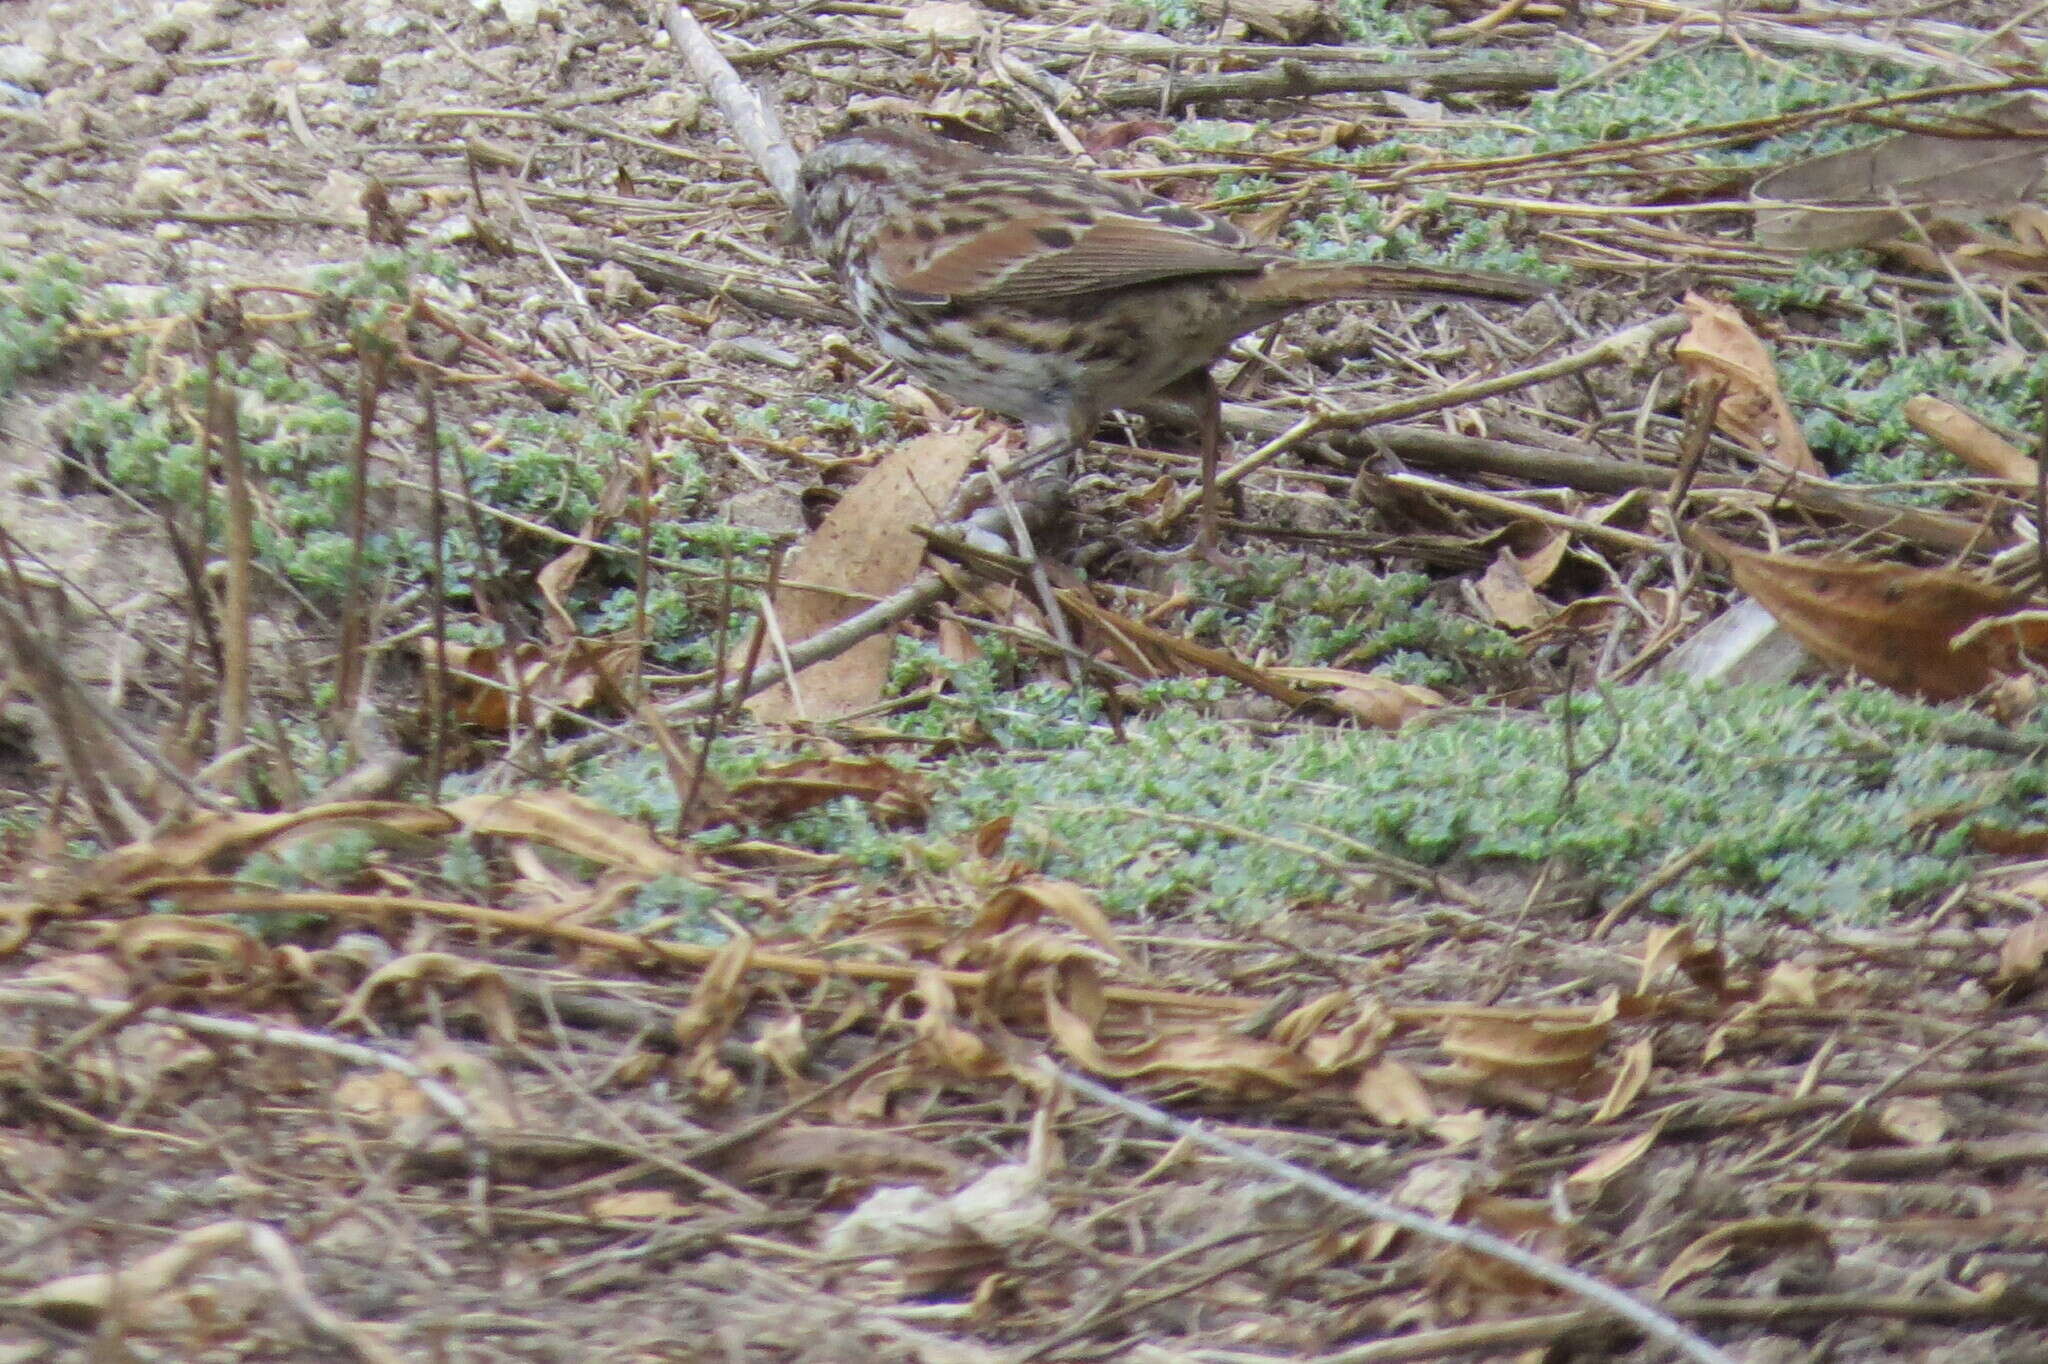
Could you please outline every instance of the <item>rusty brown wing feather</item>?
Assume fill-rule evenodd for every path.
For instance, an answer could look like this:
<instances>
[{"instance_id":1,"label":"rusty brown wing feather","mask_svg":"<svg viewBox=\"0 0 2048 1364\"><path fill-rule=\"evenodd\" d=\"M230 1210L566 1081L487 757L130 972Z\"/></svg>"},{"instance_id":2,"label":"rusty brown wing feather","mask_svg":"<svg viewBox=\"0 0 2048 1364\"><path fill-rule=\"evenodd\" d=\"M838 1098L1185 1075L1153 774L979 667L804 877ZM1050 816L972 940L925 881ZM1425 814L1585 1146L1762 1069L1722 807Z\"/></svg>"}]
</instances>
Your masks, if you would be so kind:
<instances>
[{"instance_id":1,"label":"rusty brown wing feather","mask_svg":"<svg viewBox=\"0 0 2048 1364\"><path fill-rule=\"evenodd\" d=\"M1276 258L1270 253L1247 244L1235 228L1167 201L1140 195L1077 173L1050 166L1037 168L1028 181L1006 172L962 176L936 190L924 214L886 225L876 240L878 273L887 286L910 298L933 301L1028 301L1033 298L1087 294L1180 277L1260 273ZM920 218L945 225L934 237L920 237L915 229ZM974 203L981 215L968 224L956 208L961 203Z\"/></svg>"}]
</instances>

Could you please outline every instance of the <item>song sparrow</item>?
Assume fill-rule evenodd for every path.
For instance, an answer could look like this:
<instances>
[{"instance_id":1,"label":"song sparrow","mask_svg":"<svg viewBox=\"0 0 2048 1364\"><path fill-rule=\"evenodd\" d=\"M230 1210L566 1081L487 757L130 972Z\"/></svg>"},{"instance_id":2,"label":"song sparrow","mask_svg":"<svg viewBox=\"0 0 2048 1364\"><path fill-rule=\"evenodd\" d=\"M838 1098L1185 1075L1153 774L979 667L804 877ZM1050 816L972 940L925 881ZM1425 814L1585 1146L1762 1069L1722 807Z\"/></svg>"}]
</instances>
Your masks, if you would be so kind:
<instances>
[{"instance_id":1,"label":"song sparrow","mask_svg":"<svg viewBox=\"0 0 2048 1364\"><path fill-rule=\"evenodd\" d=\"M862 325L884 352L925 384L962 402L1020 419L1029 429L1032 465L1083 447L1104 415L1187 379L1211 410L1204 434L1203 545L1214 545L1215 393L1207 368L1234 339L1316 303L1364 296L1532 298L1541 288L1513 278L1422 266L1306 262L1252 242L1225 221L1077 170L1041 161L998 156L901 124L856 128L822 143L803 160L792 222L831 266Z\"/></svg>"}]
</instances>

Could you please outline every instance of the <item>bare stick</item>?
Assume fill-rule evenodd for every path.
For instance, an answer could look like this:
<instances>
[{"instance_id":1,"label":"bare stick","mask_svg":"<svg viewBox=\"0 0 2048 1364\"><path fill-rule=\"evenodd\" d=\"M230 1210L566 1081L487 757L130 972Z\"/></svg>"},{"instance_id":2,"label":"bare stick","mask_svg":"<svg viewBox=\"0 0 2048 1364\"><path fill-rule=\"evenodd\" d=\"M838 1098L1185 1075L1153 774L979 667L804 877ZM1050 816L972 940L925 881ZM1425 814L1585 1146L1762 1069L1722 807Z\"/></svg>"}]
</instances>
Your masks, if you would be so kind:
<instances>
[{"instance_id":1,"label":"bare stick","mask_svg":"<svg viewBox=\"0 0 2048 1364\"><path fill-rule=\"evenodd\" d=\"M1267 1176L1318 1194L1350 1210L1423 1236L1491 1257L1597 1305L1637 1326L1649 1337L1702 1364L1734 1364L1730 1357L1665 1315L1621 1289L1544 1258L1512 1242L1483 1231L1443 1222L1400 1204L1354 1190L1320 1174L1300 1168L1243 1143L1227 1138L1060 1066L1042 1055L1034 1063L1040 1072L1096 1102L1116 1110L1148 1126L1228 1157Z\"/></svg>"},{"instance_id":2,"label":"bare stick","mask_svg":"<svg viewBox=\"0 0 2048 1364\"><path fill-rule=\"evenodd\" d=\"M699 21L680 5L671 5L666 12L663 24L697 80L704 86L725 117L736 139L761 169L767 181L787 203L796 197L800 158L782 127L776 108L738 74Z\"/></svg>"},{"instance_id":3,"label":"bare stick","mask_svg":"<svg viewBox=\"0 0 2048 1364\"><path fill-rule=\"evenodd\" d=\"M1684 316L1672 315L1624 329L1578 351L1516 371L1362 409L1311 414L1221 474L1214 480L1218 493L1228 489L1313 436L1327 431L1353 431L1406 419L1570 375L1613 361L1637 358L1656 343L1686 328ZM1173 525L1188 509L1192 500L1184 498L1162 517L1162 525Z\"/></svg>"},{"instance_id":4,"label":"bare stick","mask_svg":"<svg viewBox=\"0 0 2048 1364\"><path fill-rule=\"evenodd\" d=\"M671 716L703 713L738 698L755 695L790 674L837 655L856 644L938 601L951 590L938 574L925 574L903 589L826 630L807 637L737 681L738 693L729 691L722 697L714 690L700 690L661 708L663 714Z\"/></svg>"},{"instance_id":5,"label":"bare stick","mask_svg":"<svg viewBox=\"0 0 2048 1364\"><path fill-rule=\"evenodd\" d=\"M250 702L251 586L254 511L247 464L239 433L239 403L237 391L220 374L218 351L209 356L207 424L217 443L225 486L224 531L226 574L223 608L223 689L217 741L218 751L225 753L241 745L246 737Z\"/></svg>"}]
</instances>

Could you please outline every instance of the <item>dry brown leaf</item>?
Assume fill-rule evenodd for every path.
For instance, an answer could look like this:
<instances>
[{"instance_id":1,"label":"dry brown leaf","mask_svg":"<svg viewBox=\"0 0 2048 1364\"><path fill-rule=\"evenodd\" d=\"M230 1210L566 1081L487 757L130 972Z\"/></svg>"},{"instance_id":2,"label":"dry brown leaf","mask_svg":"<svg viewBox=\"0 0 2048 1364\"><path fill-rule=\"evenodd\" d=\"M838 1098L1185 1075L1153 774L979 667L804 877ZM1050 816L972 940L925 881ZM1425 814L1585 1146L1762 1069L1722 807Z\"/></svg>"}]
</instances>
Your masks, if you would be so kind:
<instances>
[{"instance_id":1,"label":"dry brown leaf","mask_svg":"<svg viewBox=\"0 0 2048 1364\"><path fill-rule=\"evenodd\" d=\"M1505 551L1511 554L1525 581L1531 588L1541 588L1547 583L1561 564L1569 546L1569 534L1559 531L1550 535L1534 550L1526 554L1516 553L1511 549ZM1622 504L1617 502L1591 515L1589 519L1602 523Z\"/></svg>"},{"instance_id":2,"label":"dry brown leaf","mask_svg":"<svg viewBox=\"0 0 2048 1364\"><path fill-rule=\"evenodd\" d=\"M1396 1030L1397 1024L1390 1011L1374 1000L1361 1007L1352 1021L1333 1032L1321 1029L1296 1035L1288 1026L1289 1020L1283 1019L1270 1035L1275 1042L1294 1047L1318 1075L1328 1076L1366 1065L1380 1056ZM1347 992L1330 992L1340 1002L1348 1006L1352 1000ZM1326 1021L1330 1014L1320 1011Z\"/></svg>"},{"instance_id":3,"label":"dry brown leaf","mask_svg":"<svg viewBox=\"0 0 2048 1364\"><path fill-rule=\"evenodd\" d=\"M1637 995L1647 995L1659 977L1667 970L1681 963L1694 949L1694 931L1688 923L1650 930L1646 937L1643 952L1643 962L1636 989Z\"/></svg>"},{"instance_id":4,"label":"dry brown leaf","mask_svg":"<svg viewBox=\"0 0 2048 1364\"><path fill-rule=\"evenodd\" d=\"M2028 988L2040 977L2044 963L2048 961L2048 914L2038 915L2014 928L2001 945L1999 965L1992 979L1993 986L2006 991Z\"/></svg>"},{"instance_id":5,"label":"dry brown leaf","mask_svg":"<svg viewBox=\"0 0 2048 1364\"><path fill-rule=\"evenodd\" d=\"M1448 704L1444 696L1425 686L1402 683L1374 674L1349 669L1317 666L1275 666L1265 670L1274 677L1306 687L1329 687L1333 690L1316 694L1317 699L1351 715L1378 729L1396 730L1428 710Z\"/></svg>"},{"instance_id":6,"label":"dry brown leaf","mask_svg":"<svg viewBox=\"0 0 2048 1364\"><path fill-rule=\"evenodd\" d=\"M449 814L434 807L382 801L332 802L278 814L232 812L199 814L147 840L114 849L93 863L86 873L77 898L144 895L154 883L189 877L233 856L245 856L284 837L325 826L366 830L381 840L397 841L451 833L457 825Z\"/></svg>"},{"instance_id":7,"label":"dry brown leaf","mask_svg":"<svg viewBox=\"0 0 2048 1364\"><path fill-rule=\"evenodd\" d=\"M1187 1080L1232 1098L1267 1101L1311 1088L1316 1078L1311 1068L1294 1051L1263 1040L1215 1029L1167 1032L1132 1048L1112 1053L1099 1042L1093 1028L1050 992L1046 993L1047 1024L1057 1044L1088 1071L1120 1079L1155 1076Z\"/></svg>"},{"instance_id":8,"label":"dry brown leaf","mask_svg":"<svg viewBox=\"0 0 2048 1364\"><path fill-rule=\"evenodd\" d=\"M1076 589L1064 588L1055 592L1056 599L1087 629L1125 641L1127 648L1141 650L1145 655L1172 662L1178 670L1211 673L1235 680L1287 705L1298 707L1309 703L1310 695L1284 682L1274 670L1251 665L1222 650L1203 645L1100 606Z\"/></svg>"},{"instance_id":9,"label":"dry brown leaf","mask_svg":"<svg viewBox=\"0 0 2048 1364\"><path fill-rule=\"evenodd\" d=\"M1753 552L1697 527L1687 537L1729 562L1731 577L1813 653L1839 666L1854 669L1891 688L1937 701L1967 698L2018 667L2019 654L2042 644L2045 632L2038 622L1995 623L2019 603L2015 593L1961 573L1885 564L1835 562Z\"/></svg>"},{"instance_id":10,"label":"dry brown leaf","mask_svg":"<svg viewBox=\"0 0 2048 1364\"><path fill-rule=\"evenodd\" d=\"M1633 1043L1624 1050L1622 1062L1605 1098L1590 1120L1594 1123L1612 1122L1626 1112L1646 1085L1654 1064L1654 1046L1647 1038Z\"/></svg>"},{"instance_id":11,"label":"dry brown leaf","mask_svg":"<svg viewBox=\"0 0 2048 1364\"><path fill-rule=\"evenodd\" d=\"M1753 228L1759 244L1798 250L1833 249L1865 245L1944 216L1972 216L2029 200L2042 183L2044 166L2043 119L2032 96L2025 96L1958 121L1956 137L1925 130L1905 132L1872 144L1789 164L1757 180L1751 195L1760 204ZM2012 137L1986 136L1999 130L2017 133Z\"/></svg>"},{"instance_id":12,"label":"dry brown leaf","mask_svg":"<svg viewBox=\"0 0 2048 1364\"><path fill-rule=\"evenodd\" d=\"M1565 1177L1567 1186L1578 1193L1596 1190L1610 1178L1633 1165L1653 1148L1660 1135L1661 1127L1654 1124L1642 1133L1603 1148Z\"/></svg>"},{"instance_id":13,"label":"dry brown leaf","mask_svg":"<svg viewBox=\"0 0 2048 1364\"><path fill-rule=\"evenodd\" d=\"M426 984L451 987L467 995L484 1023L487 1032L495 1043L506 1047L518 1043L518 1029L509 987L498 969L454 954L435 952L408 953L369 974L328 1024L333 1028L371 1026L366 1012L377 992L396 987Z\"/></svg>"},{"instance_id":14,"label":"dry brown leaf","mask_svg":"<svg viewBox=\"0 0 2048 1364\"><path fill-rule=\"evenodd\" d=\"M840 500L810 538L790 555L773 606L785 643L791 647L858 613L873 601L888 596L912 581L924 554L924 542L909 527L936 521L982 444L959 435L930 435L897 447ZM763 722L836 719L864 709L881 699L896 635L890 629L797 673L795 695L786 678L746 703L752 714Z\"/></svg>"},{"instance_id":15,"label":"dry brown leaf","mask_svg":"<svg viewBox=\"0 0 2048 1364\"><path fill-rule=\"evenodd\" d=\"M959 1023L955 992L938 971L921 971L908 1001L920 1006L912 1024L920 1058L969 1077L982 1078L1006 1072L1007 1067L999 1055L970 1030Z\"/></svg>"},{"instance_id":16,"label":"dry brown leaf","mask_svg":"<svg viewBox=\"0 0 2048 1364\"><path fill-rule=\"evenodd\" d=\"M587 1202L586 1211L594 1218L624 1221L668 1221L684 1215L690 1209L672 1193L665 1190L651 1189L621 1191L594 1197Z\"/></svg>"},{"instance_id":17,"label":"dry brown leaf","mask_svg":"<svg viewBox=\"0 0 2048 1364\"><path fill-rule=\"evenodd\" d=\"M1091 125L1077 132L1083 147L1093 155L1119 150L1143 138L1167 135L1176 131L1176 125L1159 119L1131 119ZM1150 504L1138 507L1142 511L1151 511L1170 498L1176 487L1170 477L1162 475L1152 486ZM1253 240L1264 240L1253 232Z\"/></svg>"},{"instance_id":18,"label":"dry brown leaf","mask_svg":"<svg viewBox=\"0 0 2048 1364\"><path fill-rule=\"evenodd\" d=\"M1605 1023L1578 1024L1525 1021L1503 1018L1466 1018L1453 1021L1445 1031L1443 1049L1460 1062L1487 1073L1505 1075L1540 1084L1574 1081L1590 1072L1594 1058L1606 1041L1610 1030Z\"/></svg>"},{"instance_id":19,"label":"dry brown leaf","mask_svg":"<svg viewBox=\"0 0 2048 1364\"><path fill-rule=\"evenodd\" d=\"M940 655L948 661L957 664L967 664L980 661L984 656L970 629L961 621L951 616L945 616L938 623L938 642Z\"/></svg>"},{"instance_id":20,"label":"dry brown leaf","mask_svg":"<svg viewBox=\"0 0 2048 1364\"><path fill-rule=\"evenodd\" d=\"M802 1015L792 1011L762 1029L751 1048L754 1053L770 1061L789 1083L802 1083L801 1069L810 1056L810 1045L806 1038Z\"/></svg>"},{"instance_id":21,"label":"dry brown leaf","mask_svg":"<svg viewBox=\"0 0 2048 1364\"><path fill-rule=\"evenodd\" d=\"M1756 1219L1724 1225L1699 1237L1679 1252L1657 1283L1654 1295L1664 1297L1688 1278L1711 1269L1738 1253L1748 1256L1774 1256L1797 1251L1817 1250L1832 1257L1832 1247L1825 1227L1813 1219L1788 1217Z\"/></svg>"},{"instance_id":22,"label":"dry brown leaf","mask_svg":"<svg viewBox=\"0 0 2048 1364\"><path fill-rule=\"evenodd\" d=\"M909 32L923 36L952 39L975 39L986 33L986 27L976 6L966 0L927 0L902 11L901 22Z\"/></svg>"},{"instance_id":23,"label":"dry brown leaf","mask_svg":"<svg viewBox=\"0 0 2048 1364\"><path fill-rule=\"evenodd\" d=\"M800 1127L785 1126L755 1139L742 1149L732 1170L743 1180L802 1173L822 1173L866 1179L889 1176L920 1177L950 1183L959 1181L970 1169L964 1161L942 1147L903 1134L856 1128L818 1126Z\"/></svg>"},{"instance_id":24,"label":"dry brown leaf","mask_svg":"<svg viewBox=\"0 0 2048 1364\"><path fill-rule=\"evenodd\" d=\"M1675 355L1695 387L1710 375L1726 380L1716 419L1717 428L1767 462L1801 473L1824 477L1826 471L1811 454L1798 421L1783 398L1769 351L1732 306L1689 292L1683 303L1692 325L1676 344Z\"/></svg>"},{"instance_id":25,"label":"dry brown leaf","mask_svg":"<svg viewBox=\"0 0 2048 1364\"><path fill-rule=\"evenodd\" d=\"M732 1102L743 1090L739 1076L719 1057L720 1038L708 1036L675 1063L673 1071L695 1103L707 1107L718 1107Z\"/></svg>"},{"instance_id":26,"label":"dry brown leaf","mask_svg":"<svg viewBox=\"0 0 2048 1364\"><path fill-rule=\"evenodd\" d=\"M827 1110L834 1122L844 1125L884 1122L888 1118L891 1101L898 1092L926 1083L913 1066L900 1065L886 1068L867 1077L853 1087L834 1096Z\"/></svg>"},{"instance_id":27,"label":"dry brown leaf","mask_svg":"<svg viewBox=\"0 0 2048 1364\"><path fill-rule=\"evenodd\" d=\"M1112 925L1091 894L1074 883L1037 877L1002 887L991 895L965 934L969 943L983 943L1019 925L1034 923L1048 914L1078 931L1128 966L1130 959L1116 939Z\"/></svg>"},{"instance_id":28,"label":"dry brown leaf","mask_svg":"<svg viewBox=\"0 0 2048 1364\"><path fill-rule=\"evenodd\" d=\"M650 878L665 875L687 875L692 865L688 857L668 847L637 823L615 815L583 797L558 789L495 795L476 795L449 802L442 807L459 821L465 831L473 835L532 840L617 869Z\"/></svg>"},{"instance_id":29,"label":"dry brown leaf","mask_svg":"<svg viewBox=\"0 0 2048 1364\"><path fill-rule=\"evenodd\" d=\"M1352 1094L1362 1112L1379 1124L1395 1127L1426 1127L1435 1121L1437 1112L1421 1082L1410 1068L1395 1060L1383 1059L1360 1074Z\"/></svg>"},{"instance_id":30,"label":"dry brown leaf","mask_svg":"<svg viewBox=\"0 0 2048 1364\"><path fill-rule=\"evenodd\" d=\"M736 784L729 793L728 808L735 817L760 825L778 824L844 795L868 802L878 821L889 828L922 823L931 809L931 784L921 774L895 766L879 758L863 759L811 756L763 769L757 776Z\"/></svg>"},{"instance_id":31,"label":"dry brown leaf","mask_svg":"<svg viewBox=\"0 0 2048 1364\"><path fill-rule=\"evenodd\" d=\"M1781 962L1773 966L1763 981L1757 1000L1759 1006L1786 1006L1798 1008L1816 1008L1820 1002L1821 973L1817 967L1803 963Z\"/></svg>"},{"instance_id":32,"label":"dry brown leaf","mask_svg":"<svg viewBox=\"0 0 2048 1364\"><path fill-rule=\"evenodd\" d=\"M592 707L601 696L618 693L620 680L631 675L638 653L631 641L600 642L571 640L553 649L530 641L507 648L495 646L469 646L448 642L440 653L451 676L447 702L458 721L492 732L505 732L515 723L546 726L562 711L580 711ZM413 641L414 649L430 667L437 654L430 638Z\"/></svg>"},{"instance_id":33,"label":"dry brown leaf","mask_svg":"<svg viewBox=\"0 0 2048 1364\"><path fill-rule=\"evenodd\" d=\"M752 994L742 984L750 966L755 945L751 936L741 934L724 943L697 981L689 1004L678 1012L672 1025L677 1042L684 1047L722 1040L745 1008Z\"/></svg>"},{"instance_id":34,"label":"dry brown leaf","mask_svg":"<svg viewBox=\"0 0 2048 1364\"><path fill-rule=\"evenodd\" d=\"M976 856L989 861L1000 855L1011 833L1014 821L1012 816L1004 815L990 820L977 828L973 836L973 845Z\"/></svg>"},{"instance_id":35,"label":"dry brown leaf","mask_svg":"<svg viewBox=\"0 0 2048 1364\"><path fill-rule=\"evenodd\" d=\"M1892 1098L1879 1107L1875 1116L1875 1126L1887 1139L1909 1146L1927 1146L1941 1141L1947 1136L1950 1125L1946 1109L1939 1099L1934 1097Z\"/></svg>"},{"instance_id":36,"label":"dry brown leaf","mask_svg":"<svg viewBox=\"0 0 2048 1364\"><path fill-rule=\"evenodd\" d=\"M1039 1009L1042 995L1054 995L1091 1028L1099 1026L1109 1007L1102 986L1104 968L1116 965L1114 958L1089 945L1027 926L1012 930L983 944L978 954L984 967L984 981L978 996L983 1007L1001 1017L1031 1017Z\"/></svg>"},{"instance_id":37,"label":"dry brown leaf","mask_svg":"<svg viewBox=\"0 0 2048 1364\"><path fill-rule=\"evenodd\" d=\"M428 1100L411 1079L394 1071L380 1070L350 1075L334 1087L335 1104L344 1113L387 1129L424 1117L431 1110Z\"/></svg>"},{"instance_id":38,"label":"dry brown leaf","mask_svg":"<svg viewBox=\"0 0 2048 1364\"><path fill-rule=\"evenodd\" d=\"M1555 1261L1567 1260L1577 1238L1573 1229L1560 1223L1550 1203L1531 1199L1513 1199L1487 1194L1473 1194L1461 1204L1455 1216L1458 1222L1473 1224ZM1431 1266L1431 1278L1438 1290L1452 1290L1463 1296L1517 1299L1553 1297L1560 1291L1555 1284L1486 1254L1454 1246L1438 1252Z\"/></svg>"},{"instance_id":39,"label":"dry brown leaf","mask_svg":"<svg viewBox=\"0 0 2048 1364\"><path fill-rule=\"evenodd\" d=\"M1552 614L1552 608L1539 597L1530 584L1518 559L1509 550L1501 549L1476 584L1477 595L1495 622L1510 632L1530 630L1546 622Z\"/></svg>"}]
</instances>

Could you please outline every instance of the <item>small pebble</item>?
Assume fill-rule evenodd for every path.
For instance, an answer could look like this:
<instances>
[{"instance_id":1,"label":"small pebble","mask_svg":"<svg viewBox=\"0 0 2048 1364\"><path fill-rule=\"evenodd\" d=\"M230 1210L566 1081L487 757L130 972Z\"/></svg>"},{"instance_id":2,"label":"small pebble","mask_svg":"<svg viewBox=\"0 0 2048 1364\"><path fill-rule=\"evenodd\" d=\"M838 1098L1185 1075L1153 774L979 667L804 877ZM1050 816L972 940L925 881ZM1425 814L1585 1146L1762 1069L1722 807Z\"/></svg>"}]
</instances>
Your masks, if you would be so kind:
<instances>
[{"instance_id":1,"label":"small pebble","mask_svg":"<svg viewBox=\"0 0 2048 1364\"><path fill-rule=\"evenodd\" d=\"M144 211L178 207L184 194L190 187L191 177L183 168L173 165L143 166L137 173L128 196L128 202L132 208Z\"/></svg>"},{"instance_id":2,"label":"small pebble","mask_svg":"<svg viewBox=\"0 0 2048 1364\"><path fill-rule=\"evenodd\" d=\"M145 43L159 53L169 54L181 48L191 36L191 25L182 17L174 13L163 15L143 28L142 36Z\"/></svg>"},{"instance_id":3,"label":"small pebble","mask_svg":"<svg viewBox=\"0 0 2048 1364\"><path fill-rule=\"evenodd\" d=\"M698 126L702 111L702 99L693 91L664 90L650 94L645 105L648 130L656 137L671 137L678 133L693 130Z\"/></svg>"},{"instance_id":4,"label":"small pebble","mask_svg":"<svg viewBox=\"0 0 2048 1364\"><path fill-rule=\"evenodd\" d=\"M0 80L25 90L45 92L49 89L48 76L50 62L46 55L24 44L0 44Z\"/></svg>"},{"instance_id":5,"label":"small pebble","mask_svg":"<svg viewBox=\"0 0 2048 1364\"><path fill-rule=\"evenodd\" d=\"M339 41L344 35L345 31L340 19L331 13L308 25L304 32L305 37L311 45L324 47Z\"/></svg>"},{"instance_id":6,"label":"small pebble","mask_svg":"<svg viewBox=\"0 0 2048 1364\"><path fill-rule=\"evenodd\" d=\"M343 81L353 86L377 86L382 80L382 64L380 59L372 55L363 54L346 57L339 65L338 73Z\"/></svg>"},{"instance_id":7,"label":"small pebble","mask_svg":"<svg viewBox=\"0 0 2048 1364\"><path fill-rule=\"evenodd\" d=\"M171 73L167 63L157 62L136 68L128 82L133 92L139 95L154 97L162 94L169 84Z\"/></svg>"}]
</instances>

